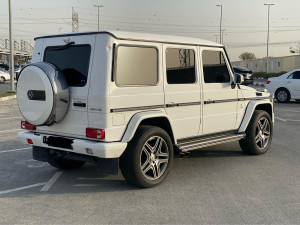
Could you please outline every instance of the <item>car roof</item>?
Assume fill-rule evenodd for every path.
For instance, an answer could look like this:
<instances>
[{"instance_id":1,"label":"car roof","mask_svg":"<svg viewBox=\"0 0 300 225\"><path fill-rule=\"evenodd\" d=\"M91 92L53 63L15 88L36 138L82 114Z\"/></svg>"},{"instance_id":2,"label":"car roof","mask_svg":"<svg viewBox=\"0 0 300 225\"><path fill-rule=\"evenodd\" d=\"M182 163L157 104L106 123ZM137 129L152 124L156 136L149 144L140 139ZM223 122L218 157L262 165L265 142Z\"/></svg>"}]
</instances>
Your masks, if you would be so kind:
<instances>
[{"instance_id":1,"label":"car roof","mask_svg":"<svg viewBox=\"0 0 300 225\"><path fill-rule=\"evenodd\" d=\"M108 34L116 38L116 39L127 40L135 40L151 42L175 43L183 44L187 44L202 45L207 46L224 47L221 44L214 42L202 39L192 37L180 36L170 35L166 35L150 33L131 32L127 31L92 31L90 32L66 33L64 34L51 35L36 37L34 40L45 38L62 37L71 36L92 35L104 33Z\"/></svg>"}]
</instances>

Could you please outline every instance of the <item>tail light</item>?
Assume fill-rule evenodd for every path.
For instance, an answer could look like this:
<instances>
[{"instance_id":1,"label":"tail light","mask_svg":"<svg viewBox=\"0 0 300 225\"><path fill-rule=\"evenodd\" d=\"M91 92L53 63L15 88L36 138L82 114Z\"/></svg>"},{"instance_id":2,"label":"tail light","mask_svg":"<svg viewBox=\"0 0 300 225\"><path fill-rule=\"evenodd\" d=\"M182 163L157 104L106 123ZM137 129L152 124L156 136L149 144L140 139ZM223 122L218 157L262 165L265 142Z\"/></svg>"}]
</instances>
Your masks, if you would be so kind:
<instances>
[{"instance_id":1,"label":"tail light","mask_svg":"<svg viewBox=\"0 0 300 225\"><path fill-rule=\"evenodd\" d=\"M21 121L21 127L22 129L31 130L36 130L36 126L33 125L26 121Z\"/></svg>"},{"instance_id":2,"label":"tail light","mask_svg":"<svg viewBox=\"0 0 300 225\"><path fill-rule=\"evenodd\" d=\"M105 139L105 131L104 129L92 128L86 128L86 137L90 138L99 139Z\"/></svg>"},{"instance_id":3,"label":"tail light","mask_svg":"<svg viewBox=\"0 0 300 225\"><path fill-rule=\"evenodd\" d=\"M27 143L32 145L33 143L32 139L27 139Z\"/></svg>"},{"instance_id":4,"label":"tail light","mask_svg":"<svg viewBox=\"0 0 300 225\"><path fill-rule=\"evenodd\" d=\"M271 82L272 81L267 81L267 84L270 84Z\"/></svg>"}]
</instances>

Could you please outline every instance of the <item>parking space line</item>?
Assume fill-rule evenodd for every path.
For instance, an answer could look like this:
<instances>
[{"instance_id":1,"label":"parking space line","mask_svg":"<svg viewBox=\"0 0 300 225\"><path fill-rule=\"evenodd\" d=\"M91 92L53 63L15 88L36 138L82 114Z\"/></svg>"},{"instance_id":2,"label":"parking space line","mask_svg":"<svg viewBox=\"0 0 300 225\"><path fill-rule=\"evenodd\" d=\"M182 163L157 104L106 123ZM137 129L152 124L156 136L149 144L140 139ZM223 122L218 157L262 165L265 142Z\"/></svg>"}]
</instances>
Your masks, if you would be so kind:
<instances>
[{"instance_id":1,"label":"parking space line","mask_svg":"<svg viewBox=\"0 0 300 225\"><path fill-rule=\"evenodd\" d=\"M20 119L24 117L10 117L8 118L1 118L0 120L5 120L16 119Z\"/></svg>"},{"instance_id":2,"label":"parking space line","mask_svg":"<svg viewBox=\"0 0 300 225\"><path fill-rule=\"evenodd\" d=\"M7 150L1 151L0 149L0 154L3 153L11 152L22 151L22 150L33 149L30 147L26 147L28 148L13 149L11 150Z\"/></svg>"},{"instance_id":3,"label":"parking space line","mask_svg":"<svg viewBox=\"0 0 300 225\"><path fill-rule=\"evenodd\" d=\"M282 121L286 122L286 120L281 118L275 117L277 119L281 121Z\"/></svg>"},{"instance_id":4,"label":"parking space line","mask_svg":"<svg viewBox=\"0 0 300 225\"><path fill-rule=\"evenodd\" d=\"M23 129L14 129L10 130L4 130L0 131L0 133L10 132L17 131L21 131Z\"/></svg>"},{"instance_id":5,"label":"parking space line","mask_svg":"<svg viewBox=\"0 0 300 225\"><path fill-rule=\"evenodd\" d=\"M13 192L22 190L29 189L31 188L45 185L46 182L42 182L44 183L39 183L30 185L17 188L7 190L3 191L0 191L0 195Z\"/></svg>"},{"instance_id":6,"label":"parking space line","mask_svg":"<svg viewBox=\"0 0 300 225\"><path fill-rule=\"evenodd\" d=\"M49 190L57 180L62 174L64 172L56 172L51 178L49 181L47 181L40 191L45 192Z\"/></svg>"}]
</instances>

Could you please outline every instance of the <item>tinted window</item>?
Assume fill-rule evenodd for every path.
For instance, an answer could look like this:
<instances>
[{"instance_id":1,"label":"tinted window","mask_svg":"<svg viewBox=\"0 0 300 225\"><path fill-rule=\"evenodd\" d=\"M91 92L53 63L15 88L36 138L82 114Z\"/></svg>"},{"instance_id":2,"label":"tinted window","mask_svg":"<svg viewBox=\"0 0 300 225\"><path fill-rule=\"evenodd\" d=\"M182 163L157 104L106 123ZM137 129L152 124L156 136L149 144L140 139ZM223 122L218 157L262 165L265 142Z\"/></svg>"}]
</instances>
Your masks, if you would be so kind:
<instances>
[{"instance_id":1,"label":"tinted window","mask_svg":"<svg viewBox=\"0 0 300 225\"><path fill-rule=\"evenodd\" d=\"M300 79L300 71L297 71L293 73L293 79Z\"/></svg>"},{"instance_id":2,"label":"tinted window","mask_svg":"<svg viewBox=\"0 0 300 225\"><path fill-rule=\"evenodd\" d=\"M127 85L156 85L158 81L158 64L157 51L155 48L147 47L139 47L119 46L117 50L116 69L116 83L118 86Z\"/></svg>"},{"instance_id":3,"label":"tinted window","mask_svg":"<svg viewBox=\"0 0 300 225\"><path fill-rule=\"evenodd\" d=\"M203 65L204 79L205 83L226 83L230 82L230 77L228 69L223 55L222 52L216 51L209 51L205 50L202 54Z\"/></svg>"},{"instance_id":4,"label":"tinted window","mask_svg":"<svg viewBox=\"0 0 300 225\"><path fill-rule=\"evenodd\" d=\"M50 47L46 48L45 52L44 61L53 64L59 68L64 74L66 78L67 82L69 86L85 86L87 81L91 49L90 45L72 45L67 47L62 46L56 47Z\"/></svg>"},{"instance_id":5,"label":"tinted window","mask_svg":"<svg viewBox=\"0 0 300 225\"><path fill-rule=\"evenodd\" d=\"M167 82L170 84L184 84L195 83L195 54L193 50L191 49L186 49L168 48L166 51L166 66Z\"/></svg>"}]
</instances>

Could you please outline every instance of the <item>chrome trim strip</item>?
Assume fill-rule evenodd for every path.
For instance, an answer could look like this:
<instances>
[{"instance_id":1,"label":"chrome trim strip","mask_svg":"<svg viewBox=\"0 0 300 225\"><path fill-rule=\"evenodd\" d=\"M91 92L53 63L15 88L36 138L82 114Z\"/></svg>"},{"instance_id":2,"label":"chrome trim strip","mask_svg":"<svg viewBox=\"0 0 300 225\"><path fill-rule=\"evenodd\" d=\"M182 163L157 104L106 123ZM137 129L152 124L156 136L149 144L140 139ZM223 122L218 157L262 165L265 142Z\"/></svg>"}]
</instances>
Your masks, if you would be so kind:
<instances>
[{"instance_id":1,"label":"chrome trim strip","mask_svg":"<svg viewBox=\"0 0 300 225\"><path fill-rule=\"evenodd\" d=\"M149 106L135 107L123 108L111 109L110 112L119 112L134 111L141 110L154 109L163 108L166 106L164 105L152 105L154 106Z\"/></svg>"},{"instance_id":2,"label":"chrome trim strip","mask_svg":"<svg viewBox=\"0 0 300 225\"><path fill-rule=\"evenodd\" d=\"M222 103L229 102L241 101L256 100L260 100L269 99L269 97L252 97L250 98L240 98L232 99L216 100L204 101L204 104Z\"/></svg>"},{"instance_id":3,"label":"chrome trim strip","mask_svg":"<svg viewBox=\"0 0 300 225\"><path fill-rule=\"evenodd\" d=\"M201 102L189 102L187 103L175 103L163 105L144 106L140 107L133 107L123 108L111 109L110 112L119 112L132 111L143 110L152 109L165 108L175 107L188 106L197 105L201 105Z\"/></svg>"}]
</instances>

